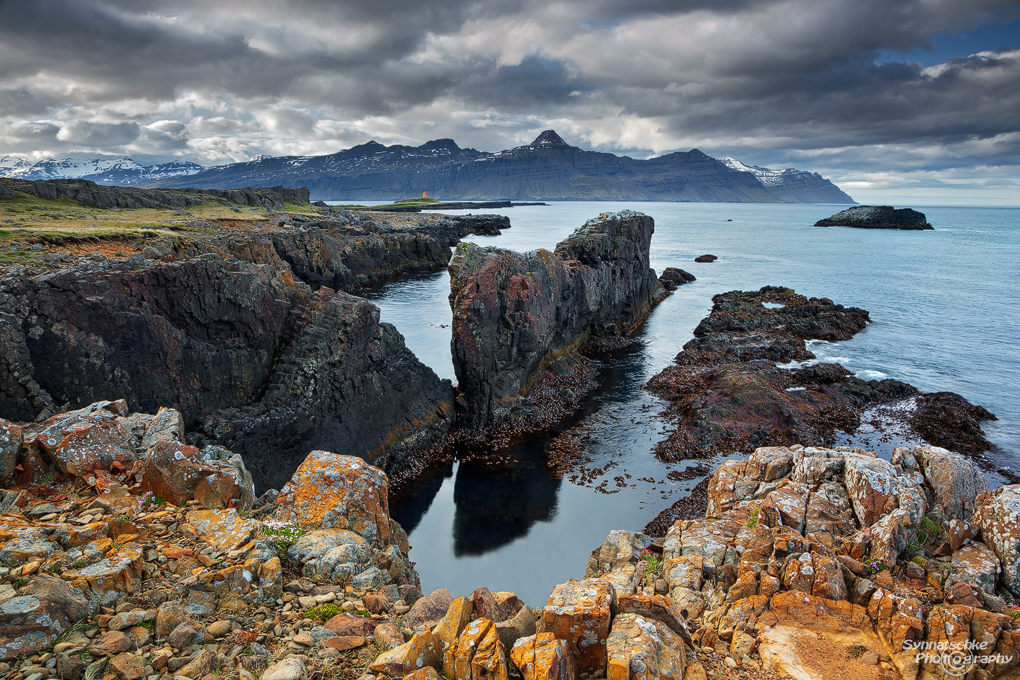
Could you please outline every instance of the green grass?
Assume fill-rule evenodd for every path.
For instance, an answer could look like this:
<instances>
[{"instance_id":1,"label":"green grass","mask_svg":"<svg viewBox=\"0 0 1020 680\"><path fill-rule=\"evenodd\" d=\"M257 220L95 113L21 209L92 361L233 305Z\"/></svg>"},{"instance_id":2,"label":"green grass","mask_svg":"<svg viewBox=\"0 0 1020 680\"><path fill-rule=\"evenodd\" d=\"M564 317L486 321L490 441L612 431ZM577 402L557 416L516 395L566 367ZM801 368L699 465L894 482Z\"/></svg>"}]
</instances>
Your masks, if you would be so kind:
<instances>
[{"instance_id":1,"label":"green grass","mask_svg":"<svg viewBox=\"0 0 1020 680\"><path fill-rule=\"evenodd\" d=\"M45 199L19 192L18 198L0 200L0 240L43 241L61 243L66 239L98 238L103 239L130 238L146 239L163 237L168 229L178 232L205 231L188 227L189 222L200 219L207 220L227 219L238 221L263 221L267 215L264 209L250 206L224 205L221 199L212 197L199 204L182 209L183 214L175 214L175 209L149 208L99 208L84 206L64 195L56 199ZM312 205L287 202L285 208L286 212L317 216L322 209Z\"/></svg>"}]
</instances>

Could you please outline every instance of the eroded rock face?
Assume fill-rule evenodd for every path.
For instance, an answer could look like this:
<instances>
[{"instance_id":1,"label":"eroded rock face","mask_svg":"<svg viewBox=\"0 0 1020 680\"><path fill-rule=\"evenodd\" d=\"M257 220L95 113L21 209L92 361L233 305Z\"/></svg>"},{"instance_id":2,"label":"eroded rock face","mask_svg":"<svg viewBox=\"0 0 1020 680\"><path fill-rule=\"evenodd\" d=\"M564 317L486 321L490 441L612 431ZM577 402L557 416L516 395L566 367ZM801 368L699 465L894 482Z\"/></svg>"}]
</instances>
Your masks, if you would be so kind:
<instances>
[{"instance_id":1,"label":"eroded rock face","mask_svg":"<svg viewBox=\"0 0 1020 680\"><path fill-rule=\"evenodd\" d=\"M637 213L623 212L591 220L551 251L539 250L523 254L471 244L460 244L450 264L453 319L453 361L465 406L464 422L476 428L508 418L521 393L548 363L571 351L591 335L624 333L645 317L660 288L649 262L649 246L654 227L653 218Z\"/></svg>"},{"instance_id":2,"label":"eroded rock face","mask_svg":"<svg viewBox=\"0 0 1020 680\"><path fill-rule=\"evenodd\" d=\"M1008 485L983 494L976 499L975 504L974 522L981 530L982 540L994 550L1001 563L1003 584L1015 595L1020 596L1020 485Z\"/></svg>"},{"instance_id":3,"label":"eroded rock face","mask_svg":"<svg viewBox=\"0 0 1020 680\"><path fill-rule=\"evenodd\" d=\"M23 268L0 285L0 339L6 350L0 361L0 417L13 421L31 421L55 415L61 405L81 406L103 399L123 399L134 409L151 412L172 405L182 418L166 427L191 430L189 445L221 444L244 456L259 488L281 487L308 451L318 447L343 450L382 466L399 467L407 455L445 435L452 419L453 389L413 356L394 327L380 323L376 306L340 291L405 271L442 268L449 260L449 247L471 230L491 231L491 226L435 216L417 218L413 226L392 226L343 215L320 221L283 222L256 232L220 232L203 238L145 248L145 256L127 260L85 261L43 275ZM68 472L133 462L122 455L123 433L107 422L77 433L64 433Z\"/></svg>"}]
</instances>

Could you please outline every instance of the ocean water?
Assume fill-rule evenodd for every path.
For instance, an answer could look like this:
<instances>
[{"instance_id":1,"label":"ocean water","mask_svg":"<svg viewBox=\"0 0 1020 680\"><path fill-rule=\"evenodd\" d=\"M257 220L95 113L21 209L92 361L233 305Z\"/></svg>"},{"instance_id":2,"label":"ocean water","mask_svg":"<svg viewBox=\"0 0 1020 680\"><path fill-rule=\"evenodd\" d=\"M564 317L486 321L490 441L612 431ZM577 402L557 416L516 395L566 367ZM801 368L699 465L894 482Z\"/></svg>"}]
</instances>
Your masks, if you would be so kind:
<instances>
[{"instance_id":1,"label":"ocean water","mask_svg":"<svg viewBox=\"0 0 1020 680\"><path fill-rule=\"evenodd\" d=\"M841 209L830 205L796 205L560 202L543 207L525 207L495 211L509 216L513 227L497 237L468 237L477 243L519 250L551 248L590 217L626 208L650 214L656 222L650 257L657 272L670 265L682 268L697 276L657 307L641 330L639 344L608 359L600 377L603 386L588 400L584 412L564 426L583 422L596 425L588 446L593 473L585 480L562 477L548 466L548 436L535 436L500 454L498 463L475 460L453 463L391 499L392 514L407 528L424 591L447 586L456 597L481 586L514 591L533 607L542 606L552 586L570 577L582 578L589 554L612 529L638 530L688 491L702 476L684 480L679 473L695 463L663 464L650 453L669 427L658 415L665 405L641 387L672 360L710 308L713 294L782 284L803 294L869 310L873 322L852 340L841 343L812 342L812 349L822 360L839 362L863 378L897 378L925 391L954 391L994 412L1000 420L984 424L996 464L1020 471L1020 401L1014 394L1020 382L1020 318L1015 295L1020 286L1020 209L912 206L924 211L936 231L914 232L811 227L814 222ZM382 320L394 323L418 357L441 376L455 380L450 355L449 279L446 271L389 281L364 293L381 308ZM719 257L714 263L696 264L692 259L707 252ZM888 449L901 439L875 446Z\"/></svg>"}]
</instances>

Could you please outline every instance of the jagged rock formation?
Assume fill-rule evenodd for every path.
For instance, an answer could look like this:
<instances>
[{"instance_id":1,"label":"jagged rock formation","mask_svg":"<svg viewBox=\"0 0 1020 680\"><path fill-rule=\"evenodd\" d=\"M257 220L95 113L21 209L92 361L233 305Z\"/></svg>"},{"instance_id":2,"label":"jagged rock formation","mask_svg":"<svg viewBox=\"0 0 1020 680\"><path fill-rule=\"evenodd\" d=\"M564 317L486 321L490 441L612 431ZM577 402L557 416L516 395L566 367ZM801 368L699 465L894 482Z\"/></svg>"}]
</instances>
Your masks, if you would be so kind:
<instances>
[{"instance_id":1,"label":"jagged rock formation","mask_svg":"<svg viewBox=\"0 0 1020 680\"><path fill-rule=\"evenodd\" d=\"M535 377L552 362L572 352L593 335L614 335L626 332L646 317L652 305L663 293L649 264L649 244L655 226L651 217L627 211L590 220L551 252L542 249L525 254L461 243L450 264L453 319L452 349L466 425L475 428L507 418Z\"/></svg>"},{"instance_id":2,"label":"jagged rock formation","mask_svg":"<svg viewBox=\"0 0 1020 680\"><path fill-rule=\"evenodd\" d=\"M806 347L806 340L846 341L864 328L870 319L866 310L834 304L831 300L804 297L787 288L766 287L754 292L735 291L713 296L713 310L694 330L695 339L688 342L672 364L650 380L647 388L672 403L665 413L678 427L656 450L658 456L670 461L765 445L786 445L809 442L832 443L838 432L855 433L860 426L862 413L869 407L912 400L914 408L889 414L900 420L925 441L977 456L992 447L981 432L980 421L995 419L993 414L952 393L923 394L911 386L898 380L862 380L838 364L819 363L792 369L778 368L777 364L808 361L816 358Z\"/></svg>"},{"instance_id":3,"label":"jagged rock formation","mask_svg":"<svg viewBox=\"0 0 1020 680\"><path fill-rule=\"evenodd\" d=\"M1020 660L1020 628L1009 612L1017 594L1015 538L1006 539L1017 523L1006 507L1017 502L1020 486L1003 487L990 493L981 473L962 456L939 448L896 449L890 462L860 449L797 447L758 448L747 460L727 460L709 481L706 517L675 522L663 542L663 571L673 605L687 613L695 644L741 656L757 647L763 666L801 679L883 670L893 677L947 677L939 643L954 643L965 673L977 669L977 677L1007 677Z\"/></svg>"},{"instance_id":4,"label":"jagged rock formation","mask_svg":"<svg viewBox=\"0 0 1020 680\"><path fill-rule=\"evenodd\" d=\"M140 411L171 403L181 412L195 444L224 444L244 455L259 487L280 487L311 448L334 449L361 456L382 467L398 468L409 453L444 435L452 419L453 388L413 356L394 327L380 322L377 307L342 290L405 271L446 266L451 245L471 230L497 234L506 217L411 217L411 226L380 225L355 214L332 210L330 220L313 221L300 216L279 216L279 223L259 230L222 228L198 239L153 241L141 255L127 260L83 260L71 266L44 271L14 266L0 284L0 332L6 351L0 361L0 416L15 420L45 418L59 411L118 395Z\"/></svg>"},{"instance_id":5,"label":"jagged rock formation","mask_svg":"<svg viewBox=\"0 0 1020 680\"><path fill-rule=\"evenodd\" d=\"M274 210L282 210L286 201L308 204L309 199L308 187L288 188L282 186L232 189L185 189L177 191L141 189L99 185L91 181L79 179L62 179L30 181L0 178L0 199L16 197L18 190L47 200L66 196L84 205L99 208L180 208L201 204L213 196L239 205L256 206Z\"/></svg>"},{"instance_id":6,"label":"jagged rock formation","mask_svg":"<svg viewBox=\"0 0 1020 680\"><path fill-rule=\"evenodd\" d=\"M818 221L813 225L819 227L842 226L870 229L927 230L933 230L932 225L926 221L926 216L921 212L906 208L902 209L895 209L890 206L855 206Z\"/></svg>"},{"instance_id":7,"label":"jagged rock formation","mask_svg":"<svg viewBox=\"0 0 1020 680\"><path fill-rule=\"evenodd\" d=\"M555 199L600 200L772 202L782 201L752 173L736 170L698 150L672 153L644 160L585 150L567 144L555 131L547 130L530 144L494 153L461 148L451 139L434 140L418 147L384 146L374 141L323 157L267 157L243 163L210 168L191 176L161 180L152 186L191 186L210 187L256 185L308 186L314 199L381 200L419 196L425 191L444 200L550 200ZM850 198L819 177L815 184L828 184L837 195L824 191L823 199L852 203ZM798 188L789 189L806 202L816 201L815 194Z\"/></svg>"}]
</instances>

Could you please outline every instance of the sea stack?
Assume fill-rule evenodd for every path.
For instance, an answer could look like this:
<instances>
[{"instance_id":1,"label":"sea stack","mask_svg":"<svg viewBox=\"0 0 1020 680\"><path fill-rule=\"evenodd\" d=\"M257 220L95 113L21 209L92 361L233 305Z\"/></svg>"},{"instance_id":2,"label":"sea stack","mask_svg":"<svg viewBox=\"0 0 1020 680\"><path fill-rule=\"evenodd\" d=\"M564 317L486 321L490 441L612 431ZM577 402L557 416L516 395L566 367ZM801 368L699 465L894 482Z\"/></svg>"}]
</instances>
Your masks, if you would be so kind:
<instances>
[{"instance_id":1,"label":"sea stack","mask_svg":"<svg viewBox=\"0 0 1020 680\"><path fill-rule=\"evenodd\" d=\"M855 206L839 212L830 217L816 222L814 226L818 227L841 226L870 229L925 230L933 230L932 225L927 222L925 214L909 208L897 209L890 206Z\"/></svg>"},{"instance_id":2,"label":"sea stack","mask_svg":"<svg viewBox=\"0 0 1020 680\"><path fill-rule=\"evenodd\" d=\"M482 427L505 419L528 386L551 363L570 354L592 335L616 335L627 332L646 317L652 305L666 294L649 265L649 247L654 228L653 218L636 212L624 211L590 220L552 251L541 249L524 254L466 243L459 246L450 264L453 319L452 356L461 394L459 418L472 427Z\"/></svg>"}]
</instances>

